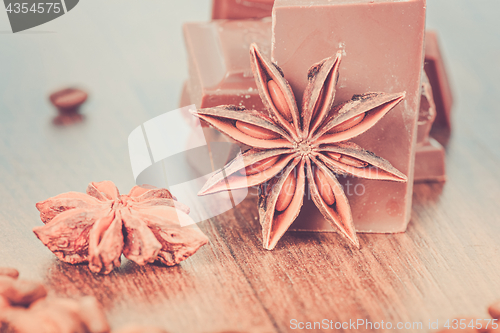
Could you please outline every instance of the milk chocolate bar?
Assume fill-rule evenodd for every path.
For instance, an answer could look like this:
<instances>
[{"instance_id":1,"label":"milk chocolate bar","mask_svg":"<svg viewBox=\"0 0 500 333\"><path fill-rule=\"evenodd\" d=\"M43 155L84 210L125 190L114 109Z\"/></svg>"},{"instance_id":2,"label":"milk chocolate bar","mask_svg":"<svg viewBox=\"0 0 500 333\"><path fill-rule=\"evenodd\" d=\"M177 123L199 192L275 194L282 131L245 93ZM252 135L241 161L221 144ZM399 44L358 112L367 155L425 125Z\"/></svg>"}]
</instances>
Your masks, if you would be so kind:
<instances>
[{"instance_id":1,"label":"milk chocolate bar","mask_svg":"<svg viewBox=\"0 0 500 333\"><path fill-rule=\"evenodd\" d=\"M214 0L212 10L212 19L238 19L261 18L271 16L274 0Z\"/></svg>"},{"instance_id":2,"label":"milk chocolate bar","mask_svg":"<svg viewBox=\"0 0 500 333\"><path fill-rule=\"evenodd\" d=\"M433 96L433 91L425 71L422 75L421 95L420 108L418 122L417 143L415 159L414 183L425 182L440 182L446 180L445 165L445 151L441 144L429 136L437 114L436 107Z\"/></svg>"},{"instance_id":3,"label":"milk chocolate bar","mask_svg":"<svg viewBox=\"0 0 500 333\"><path fill-rule=\"evenodd\" d=\"M254 42L258 44L265 55L270 56L271 30L271 20L266 18L261 20L214 21L206 23L188 23L184 25L184 34L189 60L189 70L190 78L188 84L191 102L198 108L204 108L222 105L233 105L244 106L249 109L259 109L264 107L261 100L250 68L249 51L250 44Z\"/></svg>"},{"instance_id":4,"label":"milk chocolate bar","mask_svg":"<svg viewBox=\"0 0 500 333\"><path fill-rule=\"evenodd\" d=\"M441 130L446 130L449 132L451 129L451 113L453 102L453 98L444 62L440 48L438 39L437 32L431 30L426 32L425 49L425 71L429 79L431 85L436 107L436 118L433 127L433 132Z\"/></svg>"},{"instance_id":5,"label":"milk chocolate bar","mask_svg":"<svg viewBox=\"0 0 500 333\"><path fill-rule=\"evenodd\" d=\"M433 138L429 138L429 140L417 148L415 159L414 183L431 182L442 182L446 181L445 156L445 151L442 145Z\"/></svg>"},{"instance_id":6,"label":"milk chocolate bar","mask_svg":"<svg viewBox=\"0 0 500 333\"><path fill-rule=\"evenodd\" d=\"M405 231L411 215L411 210L414 164L420 97L421 72L423 60L426 0L410 0L406 1L392 0L345 0L332 2L328 0L276 0L273 10L273 34L272 57L283 70L296 96L300 100L308 81L307 71L311 65L342 51L343 57L335 104L349 100L353 95L373 91L392 93L406 91L406 98L371 129L352 141L386 159L409 178L407 183L382 182L350 177L341 180L350 203L356 228L359 232L376 232L389 233ZM324 231L332 228L320 215L317 221L304 210L292 227L298 230Z\"/></svg>"}]
</instances>

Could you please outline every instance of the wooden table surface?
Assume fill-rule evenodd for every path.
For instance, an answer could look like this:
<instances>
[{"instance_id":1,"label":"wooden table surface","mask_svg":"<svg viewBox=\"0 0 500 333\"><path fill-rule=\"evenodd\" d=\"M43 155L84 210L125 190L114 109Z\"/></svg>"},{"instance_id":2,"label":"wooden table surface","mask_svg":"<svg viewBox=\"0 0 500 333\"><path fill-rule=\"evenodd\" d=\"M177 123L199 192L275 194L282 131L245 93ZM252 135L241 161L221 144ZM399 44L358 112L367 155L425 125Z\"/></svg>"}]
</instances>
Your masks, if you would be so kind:
<instances>
[{"instance_id":1,"label":"wooden table surface","mask_svg":"<svg viewBox=\"0 0 500 333\"><path fill-rule=\"evenodd\" d=\"M95 295L104 305L113 329L132 323L158 325L172 332L289 332L293 318L300 322L328 320L339 321L365 319L375 322L423 322L423 328L402 331L426 332L429 320L440 321L462 315L487 318L486 306L500 297L500 106L500 0L428 0L428 26L439 31L455 96L453 115L453 134L447 149L448 181L444 184L421 184L414 187L412 218L406 233L391 235L359 235L362 247L359 252L347 250L336 234L287 233L273 252L263 250L255 199L249 199L225 214L198 224L211 240L197 254L175 267L152 265L141 267L124 259L122 266L107 276L94 275L84 266L74 266L60 262L34 235L30 229L42 224L34 203L66 191L84 191L90 181L113 180L124 193L134 185L127 147L127 137L134 128L157 115L177 108L182 83L187 77L187 64L181 29L182 22L208 20L210 7L208 0L150 1L83 1L70 13L52 22L22 33L12 34L4 11L0 9L0 266L16 267L24 278L42 280L54 296ZM51 122L54 112L47 100L48 93L57 88L75 84L85 87L92 96L84 108L85 122L74 126L56 127Z\"/></svg>"}]
</instances>

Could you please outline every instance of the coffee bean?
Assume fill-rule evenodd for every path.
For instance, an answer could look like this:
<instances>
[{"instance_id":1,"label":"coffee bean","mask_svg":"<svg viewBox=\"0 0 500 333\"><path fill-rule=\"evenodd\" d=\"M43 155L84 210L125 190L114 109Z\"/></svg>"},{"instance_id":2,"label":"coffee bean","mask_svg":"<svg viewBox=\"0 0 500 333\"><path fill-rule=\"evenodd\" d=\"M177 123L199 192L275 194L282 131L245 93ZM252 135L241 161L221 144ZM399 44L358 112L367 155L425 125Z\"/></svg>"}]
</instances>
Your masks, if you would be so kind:
<instances>
[{"instance_id":1,"label":"coffee bean","mask_svg":"<svg viewBox=\"0 0 500 333\"><path fill-rule=\"evenodd\" d=\"M53 105L58 109L59 115L53 119L54 124L59 125L67 125L79 122L83 120L83 116L78 113L80 107L87 99L88 95L85 91L73 88L68 88L52 93L49 98Z\"/></svg>"},{"instance_id":2,"label":"coffee bean","mask_svg":"<svg viewBox=\"0 0 500 333\"><path fill-rule=\"evenodd\" d=\"M73 110L78 107L86 101L88 94L81 90L73 88L68 88L55 92L50 95L50 99L53 105L59 109L65 111Z\"/></svg>"}]
</instances>

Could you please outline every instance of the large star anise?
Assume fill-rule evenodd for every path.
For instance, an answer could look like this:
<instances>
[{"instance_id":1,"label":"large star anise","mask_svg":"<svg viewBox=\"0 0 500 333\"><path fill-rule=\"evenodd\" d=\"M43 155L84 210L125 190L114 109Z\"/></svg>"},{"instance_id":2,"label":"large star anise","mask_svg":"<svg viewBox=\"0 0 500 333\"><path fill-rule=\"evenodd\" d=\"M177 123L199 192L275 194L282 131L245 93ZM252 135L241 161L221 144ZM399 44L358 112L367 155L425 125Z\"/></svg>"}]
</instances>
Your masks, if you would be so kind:
<instances>
[{"instance_id":1,"label":"large star anise","mask_svg":"<svg viewBox=\"0 0 500 333\"><path fill-rule=\"evenodd\" d=\"M294 95L280 68L263 57L254 43L250 49L252 69L259 92L267 111L251 111L237 106L223 106L198 110L195 115L235 140L254 148L237 157L209 179L198 195L204 195L231 189L236 189L260 185L259 210L260 220L263 230L263 241L265 249L273 249L279 240L298 215L302 204L307 182L313 201L327 220L343 235L357 247L359 245L348 200L341 186L336 178L336 174L347 174L370 179L406 182L408 178L385 160L349 141L371 128L405 97L405 93L369 93L354 96L351 100L333 107L341 59L341 52L312 66L308 74L309 82L303 97L302 109L298 108Z\"/></svg>"},{"instance_id":2,"label":"large star anise","mask_svg":"<svg viewBox=\"0 0 500 333\"><path fill-rule=\"evenodd\" d=\"M106 274L110 273L114 267L120 266L120 258L122 253L130 260L142 265L158 260L169 266L175 265L193 254L209 240L197 227L189 226L181 227L181 225L191 225L192 221L189 215L189 208L176 200L167 189L161 189L146 185L133 187L128 195L121 195L115 185L109 181L88 184L87 194L75 192L64 193L35 204L45 225L32 229L38 238L61 260L73 264L88 262L91 271Z\"/></svg>"}]
</instances>

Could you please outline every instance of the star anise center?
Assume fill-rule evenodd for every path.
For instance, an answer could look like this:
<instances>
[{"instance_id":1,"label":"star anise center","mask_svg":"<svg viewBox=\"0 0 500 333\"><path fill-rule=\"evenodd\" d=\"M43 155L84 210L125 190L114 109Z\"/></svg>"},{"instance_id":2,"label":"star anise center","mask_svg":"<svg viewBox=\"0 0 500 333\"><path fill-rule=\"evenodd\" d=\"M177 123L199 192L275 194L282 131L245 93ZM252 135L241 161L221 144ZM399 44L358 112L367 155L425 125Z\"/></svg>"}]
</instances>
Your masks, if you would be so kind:
<instances>
[{"instance_id":1,"label":"star anise center","mask_svg":"<svg viewBox=\"0 0 500 333\"><path fill-rule=\"evenodd\" d=\"M131 201L129 201L127 196L121 196L113 200L111 207L113 210L117 210L125 207L130 206Z\"/></svg>"},{"instance_id":2,"label":"star anise center","mask_svg":"<svg viewBox=\"0 0 500 333\"><path fill-rule=\"evenodd\" d=\"M303 157L305 157L311 155L312 151L311 143L307 139L298 143L296 147L298 153Z\"/></svg>"}]
</instances>

